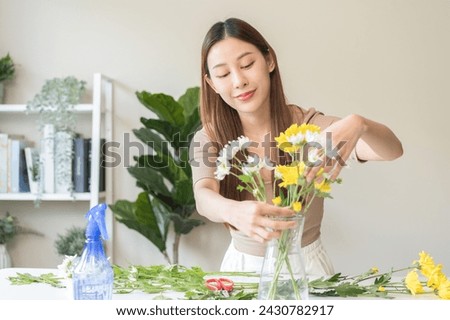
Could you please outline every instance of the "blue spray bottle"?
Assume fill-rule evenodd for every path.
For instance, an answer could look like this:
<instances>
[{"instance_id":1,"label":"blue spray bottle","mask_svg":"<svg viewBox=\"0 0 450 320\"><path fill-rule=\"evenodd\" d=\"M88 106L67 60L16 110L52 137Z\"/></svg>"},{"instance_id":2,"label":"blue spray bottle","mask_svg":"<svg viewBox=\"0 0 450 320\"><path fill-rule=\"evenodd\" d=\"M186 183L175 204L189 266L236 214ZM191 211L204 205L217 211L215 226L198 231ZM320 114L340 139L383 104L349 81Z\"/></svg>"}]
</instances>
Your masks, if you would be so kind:
<instances>
[{"instance_id":1,"label":"blue spray bottle","mask_svg":"<svg viewBox=\"0 0 450 320\"><path fill-rule=\"evenodd\" d=\"M88 222L86 230L86 242L80 259L73 272L73 287L75 300L103 300L112 299L113 275L113 270L104 252L101 238L107 241L108 237L106 227L105 218L106 204L102 203L92 208L86 215Z\"/></svg>"}]
</instances>

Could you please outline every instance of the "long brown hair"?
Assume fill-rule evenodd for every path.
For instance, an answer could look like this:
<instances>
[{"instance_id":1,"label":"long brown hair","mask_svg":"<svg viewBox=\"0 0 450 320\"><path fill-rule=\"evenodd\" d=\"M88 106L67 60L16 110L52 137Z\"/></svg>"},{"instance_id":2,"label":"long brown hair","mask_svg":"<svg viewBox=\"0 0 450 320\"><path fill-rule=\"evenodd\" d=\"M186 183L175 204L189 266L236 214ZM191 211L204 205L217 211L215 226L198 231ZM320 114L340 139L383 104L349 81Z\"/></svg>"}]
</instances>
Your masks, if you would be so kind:
<instances>
[{"instance_id":1,"label":"long brown hair","mask_svg":"<svg viewBox=\"0 0 450 320\"><path fill-rule=\"evenodd\" d=\"M265 58L269 58L269 54L275 63L275 67L270 76L270 109L271 129L272 133L276 135L287 128L292 124L293 117L285 97L275 52L269 44L257 30L245 21L235 18L230 18L222 22L218 22L213 25L207 33L204 39L201 55L201 76L202 82L200 100L200 114L203 127L213 143L215 143L218 151L229 141L233 140L244 134L241 122L237 111L229 106L206 82L205 75L210 77L207 61L209 51L214 44L228 37L232 37L252 44L259 49ZM242 200L243 196L236 188L238 184L238 180L231 175L221 181L220 189L220 193L227 198L238 200Z\"/></svg>"}]
</instances>

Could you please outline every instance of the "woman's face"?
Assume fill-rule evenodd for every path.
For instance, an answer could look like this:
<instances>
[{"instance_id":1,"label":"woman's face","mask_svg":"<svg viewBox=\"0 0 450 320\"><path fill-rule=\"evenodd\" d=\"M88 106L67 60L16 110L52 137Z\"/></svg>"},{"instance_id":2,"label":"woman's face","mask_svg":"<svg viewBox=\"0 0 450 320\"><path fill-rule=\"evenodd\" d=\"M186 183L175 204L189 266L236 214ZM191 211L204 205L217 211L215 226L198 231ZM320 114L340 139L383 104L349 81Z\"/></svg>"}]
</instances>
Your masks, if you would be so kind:
<instances>
[{"instance_id":1,"label":"woman's face","mask_svg":"<svg viewBox=\"0 0 450 320\"><path fill-rule=\"evenodd\" d=\"M208 83L213 89L228 105L237 110L239 114L252 113L259 111L263 108L269 108L270 78L270 73L275 67L273 60L269 58L265 58L256 46L244 41L235 38L229 37L214 44L209 51L207 58L207 63L210 76L205 76Z\"/></svg>"}]
</instances>

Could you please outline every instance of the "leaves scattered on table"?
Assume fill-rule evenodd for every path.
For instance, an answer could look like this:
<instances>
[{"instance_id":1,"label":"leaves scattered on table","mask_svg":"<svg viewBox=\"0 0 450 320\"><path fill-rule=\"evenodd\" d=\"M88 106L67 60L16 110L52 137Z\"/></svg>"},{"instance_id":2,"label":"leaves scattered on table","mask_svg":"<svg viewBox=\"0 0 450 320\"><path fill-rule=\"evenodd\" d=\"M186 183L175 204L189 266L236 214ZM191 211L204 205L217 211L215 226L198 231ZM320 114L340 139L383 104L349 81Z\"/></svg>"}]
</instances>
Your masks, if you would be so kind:
<instances>
[{"instance_id":1,"label":"leaves scattered on table","mask_svg":"<svg viewBox=\"0 0 450 320\"><path fill-rule=\"evenodd\" d=\"M128 268L114 266L114 287L115 293L129 293L135 290L152 294L158 293L163 295L164 292L183 292L186 299L197 300L207 300L212 299L216 300L229 299L247 300L256 298L258 283L235 282L234 290L230 293L222 291L211 291L205 285L205 278L214 275L243 276L247 277L256 276L254 273L241 273L237 272L225 273L209 273L204 271L199 267L188 268L180 265L162 266L164 265L156 265L154 266L131 266Z\"/></svg>"},{"instance_id":2,"label":"leaves scattered on table","mask_svg":"<svg viewBox=\"0 0 450 320\"><path fill-rule=\"evenodd\" d=\"M26 285L34 283L41 283L48 284L54 287L61 288L65 288L65 287L61 282L64 278L56 276L55 274L51 273L42 274L38 276L34 276L28 273L17 273L16 276L12 276L8 277L8 278L13 285Z\"/></svg>"},{"instance_id":3,"label":"leaves scattered on table","mask_svg":"<svg viewBox=\"0 0 450 320\"><path fill-rule=\"evenodd\" d=\"M170 293L177 292L183 294L185 299L194 300L250 300L257 298L259 274L247 272L206 272L199 267L188 268L181 265L163 265L145 266L133 265L127 268L114 265L114 294L126 294L136 291L155 295L153 299L170 299ZM399 293L410 294L403 281L397 284L391 281L392 273L409 269L405 268L380 274L372 269L357 276L344 276L339 273L329 277L323 277L309 281L309 291L311 295L334 297L358 297L356 296L391 298L390 293ZM51 273L34 276L28 273L19 273L8 278L13 285L23 285L37 283L44 283L59 288L65 287L61 282L64 278ZM230 293L224 290L212 291L205 286L205 280L209 277L216 277L218 276L241 277L250 281L241 282L234 280L234 288Z\"/></svg>"}]
</instances>

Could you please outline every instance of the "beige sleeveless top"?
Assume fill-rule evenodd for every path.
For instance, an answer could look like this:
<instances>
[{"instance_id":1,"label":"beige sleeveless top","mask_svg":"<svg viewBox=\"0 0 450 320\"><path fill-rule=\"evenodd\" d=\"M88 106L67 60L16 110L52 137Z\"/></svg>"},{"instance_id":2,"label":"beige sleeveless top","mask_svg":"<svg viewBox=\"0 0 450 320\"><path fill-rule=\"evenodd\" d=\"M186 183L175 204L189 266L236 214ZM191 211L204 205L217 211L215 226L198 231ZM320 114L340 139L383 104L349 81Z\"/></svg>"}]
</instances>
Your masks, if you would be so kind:
<instances>
[{"instance_id":1,"label":"beige sleeveless top","mask_svg":"<svg viewBox=\"0 0 450 320\"><path fill-rule=\"evenodd\" d=\"M214 172L216 168L216 158L218 153L212 145L211 142L204 129L200 129L195 135L191 144L190 153L190 163L192 168L193 184L203 179L214 179ZM323 214L324 203L323 198L316 198L313 202L306 216L302 241L302 247L309 245L320 237L320 231ZM294 108L294 119L298 124L305 123L315 124L323 130L339 119L339 118L331 116L326 116L312 108L307 110L300 108ZM238 230L229 228L236 249L242 252L253 255L263 256L265 252L265 244L259 243ZM267 199L272 199L270 195Z\"/></svg>"}]
</instances>

